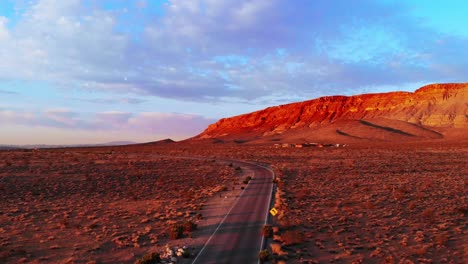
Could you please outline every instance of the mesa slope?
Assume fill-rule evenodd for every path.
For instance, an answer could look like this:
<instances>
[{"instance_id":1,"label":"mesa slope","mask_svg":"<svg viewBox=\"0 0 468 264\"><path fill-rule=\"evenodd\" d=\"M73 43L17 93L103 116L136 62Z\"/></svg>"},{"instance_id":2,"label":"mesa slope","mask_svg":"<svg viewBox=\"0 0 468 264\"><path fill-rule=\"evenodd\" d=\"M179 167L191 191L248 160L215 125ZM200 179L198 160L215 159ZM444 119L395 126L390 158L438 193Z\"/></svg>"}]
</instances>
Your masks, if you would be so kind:
<instances>
[{"instance_id":1,"label":"mesa slope","mask_svg":"<svg viewBox=\"0 0 468 264\"><path fill-rule=\"evenodd\" d=\"M361 140L386 141L406 141L457 138L463 137L463 132L468 126L468 83L451 84L433 84L425 86L413 92L394 92L378 94L367 94L352 96L329 96L307 101L271 107L255 112L228 118L224 118L211 125L203 132L193 139L220 139L228 141L245 142L272 142L323 140L337 140L343 142Z\"/></svg>"}]
</instances>

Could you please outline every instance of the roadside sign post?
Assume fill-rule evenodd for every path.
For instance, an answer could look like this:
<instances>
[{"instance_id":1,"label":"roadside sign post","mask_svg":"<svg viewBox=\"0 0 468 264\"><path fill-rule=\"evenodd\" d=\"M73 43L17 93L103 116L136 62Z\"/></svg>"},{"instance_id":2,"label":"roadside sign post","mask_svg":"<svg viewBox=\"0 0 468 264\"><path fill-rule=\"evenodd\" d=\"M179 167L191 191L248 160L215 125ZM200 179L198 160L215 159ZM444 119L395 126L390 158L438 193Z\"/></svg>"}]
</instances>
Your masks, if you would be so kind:
<instances>
[{"instance_id":1,"label":"roadside sign post","mask_svg":"<svg viewBox=\"0 0 468 264\"><path fill-rule=\"evenodd\" d=\"M269 211L272 216L276 216L278 214L278 210L275 208L273 208Z\"/></svg>"}]
</instances>

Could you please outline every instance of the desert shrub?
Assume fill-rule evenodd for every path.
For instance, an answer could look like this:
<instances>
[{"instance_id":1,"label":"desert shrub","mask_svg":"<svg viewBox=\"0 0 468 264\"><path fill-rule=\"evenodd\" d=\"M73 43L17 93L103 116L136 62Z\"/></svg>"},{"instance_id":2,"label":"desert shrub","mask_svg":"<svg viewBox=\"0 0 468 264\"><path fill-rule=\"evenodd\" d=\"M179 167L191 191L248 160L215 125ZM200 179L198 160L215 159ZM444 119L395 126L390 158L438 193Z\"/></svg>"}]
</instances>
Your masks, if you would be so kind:
<instances>
[{"instance_id":1,"label":"desert shrub","mask_svg":"<svg viewBox=\"0 0 468 264\"><path fill-rule=\"evenodd\" d=\"M309 191L305 188L303 188L303 190L302 188L296 196L297 199L302 200L308 197L310 192L311 191Z\"/></svg>"},{"instance_id":2,"label":"desert shrub","mask_svg":"<svg viewBox=\"0 0 468 264\"><path fill-rule=\"evenodd\" d=\"M203 217L201 213L198 213L196 216L197 219L199 220L203 219Z\"/></svg>"},{"instance_id":3,"label":"desert shrub","mask_svg":"<svg viewBox=\"0 0 468 264\"><path fill-rule=\"evenodd\" d=\"M415 209L417 204L416 203L415 201L411 201L408 205L408 207L407 208L411 210Z\"/></svg>"},{"instance_id":4,"label":"desert shrub","mask_svg":"<svg viewBox=\"0 0 468 264\"><path fill-rule=\"evenodd\" d=\"M363 208L365 209L374 210L376 207L374 203L370 201L366 201L368 202L364 202L362 205Z\"/></svg>"},{"instance_id":5,"label":"desert shrub","mask_svg":"<svg viewBox=\"0 0 468 264\"><path fill-rule=\"evenodd\" d=\"M427 254L429 246L427 245L416 245L418 246L414 246L411 251L412 251L412 254L415 255L423 256L423 255Z\"/></svg>"},{"instance_id":6,"label":"desert shrub","mask_svg":"<svg viewBox=\"0 0 468 264\"><path fill-rule=\"evenodd\" d=\"M248 184L249 182L252 178L251 176L247 176L244 180L243 182L244 184Z\"/></svg>"},{"instance_id":7,"label":"desert shrub","mask_svg":"<svg viewBox=\"0 0 468 264\"><path fill-rule=\"evenodd\" d=\"M275 254L280 256L285 255L287 255L287 253L283 251L281 245L278 243L273 243L269 245L271 246L270 247L272 251L272 254Z\"/></svg>"},{"instance_id":8,"label":"desert shrub","mask_svg":"<svg viewBox=\"0 0 468 264\"><path fill-rule=\"evenodd\" d=\"M301 232L294 230L288 230L281 235L282 240L284 244L284 245L288 245L299 244L304 242L304 236Z\"/></svg>"},{"instance_id":9,"label":"desert shrub","mask_svg":"<svg viewBox=\"0 0 468 264\"><path fill-rule=\"evenodd\" d=\"M184 231L186 232L190 232L188 233L192 232L197 229L197 224L191 221L188 221L184 223Z\"/></svg>"},{"instance_id":10,"label":"desert shrub","mask_svg":"<svg viewBox=\"0 0 468 264\"><path fill-rule=\"evenodd\" d=\"M449 239L450 238L446 235L448 234L441 233L443 234L438 234L435 238L435 240L437 244L437 245L442 246L446 246L447 243Z\"/></svg>"},{"instance_id":11,"label":"desert shrub","mask_svg":"<svg viewBox=\"0 0 468 264\"><path fill-rule=\"evenodd\" d=\"M184 229L184 226L180 224L172 224L169 230L169 238L175 240L173 239L178 239L182 237Z\"/></svg>"},{"instance_id":12,"label":"desert shrub","mask_svg":"<svg viewBox=\"0 0 468 264\"><path fill-rule=\"evenodd\" d=\"M159 254L153 252L145 255L140 259L135 262L135 264L156 264L161 262L161 259Z\"/></svg>"},{"instance_id":13,"label":"desert shrub","mask_svg":"<svg viewBox=\"0 0 468 264\"><path fill-rule=\"evenodd\" d=\"M269 250L265 249L266 250L261 250L258 255L259 257L260 262L262 263L271 259L271 252L270 254Z\"/></svg>"},{"instance_id":14,"label":"desert shrub","mask_svg":"<svg viewBox=\"0 0 468 264\"><path fill-rule=\"evenodd\" d=\"M405 192L402 190L398 190L394 192L393 195L395 200L402 200L405 196Z\"/></svg>"},{"instance_id":15,"label":"desert shrub","mask_svg":"<svg viewBox=\"0 0 468 264\"><path fill-rule=\"evenodd\" d=\"M191 254L188 250L184 250L182 253L182 257L185 258L189 258L193 256L192 253Z\"/></svg>"},{"instance_id":16,"label":"desert shrub","mask_svg":"<svg viewBox=\"0 0 468 264\"><path fill-rule=\"evenodd\" d=\"M435 209L433 208L428 208L424 210L421 214L422 218L428 220L433 220L434 215L435 213Z\"/></svg>"},{"instance_id":17,"label":"desert shrub","mask_svg":"<svg viewBox=\"0 0 468 264\"><path fill-rule=\"evenodd\" d=\"M459 212L465 216L466 216L466 215L468 212L468 206L464 205L461 206L456 208L455 210Z\"/></svg>"},{"instance_id":18,"label":"desert shrub","mask_svg":"<svg viewBox=\"0 0 468 264\"><path fill-rule=\"evenodd\" d=\"M262 233L263 237L269 238L273 237L273 227L270 225L264 225L262 229Z\"/></svg>"},{"instance_id":19,"label":"desert shrub","mask_svg":"<svg viewBox=\"0 0 468 264\"><path fill-rule=\"evenodd\" d=\"M242 172L242 168L238 166L235 168L236 172L240 172L238 173Z\"/></svg>"}]
</instances>

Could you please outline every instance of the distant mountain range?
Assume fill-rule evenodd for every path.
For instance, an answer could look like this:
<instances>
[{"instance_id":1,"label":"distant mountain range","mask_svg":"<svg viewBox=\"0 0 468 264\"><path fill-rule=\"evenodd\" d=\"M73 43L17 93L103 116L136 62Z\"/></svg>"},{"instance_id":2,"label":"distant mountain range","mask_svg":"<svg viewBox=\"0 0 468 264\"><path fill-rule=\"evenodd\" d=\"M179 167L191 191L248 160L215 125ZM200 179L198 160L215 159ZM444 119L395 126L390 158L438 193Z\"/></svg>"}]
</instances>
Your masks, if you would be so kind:
<instances>
[{"instance_id":1,"label":"distant mountain range","mask_svg":"<svg viewBox=\"0 0 468 264\"><path fill-rule=\"evenodd\" d=\"M453 83L449 84L433 84L425 86L413 92L395 92L375 94L367 94L351 96L329 96L307 101L271 107L255 112L219 120L193 139L198 140L204 139L228 141L233 141L238 143L253 142L309 142L317 140L339 141L343 142L361 140L394 141L406 141L443 139L456 137L467 138L468 126L468 83Z\"/></svg>"},{"instance_id":2,"label":"distant mountain range","mask_svg":"<svg viewBox=\"0 0 468 264\"><path fill-rule=\"evenodd\" d=\"M21 145L0 145L0 150L5 150L24 149L28 149L49 148L54 148L75 147L88 147L109 146L117 146L126 145L137 144L136 142L128 141L114 141L112 142L105 143L99 144L83 144L61 145L51 145L43 144Z\"/></svg>"}]
</instances>

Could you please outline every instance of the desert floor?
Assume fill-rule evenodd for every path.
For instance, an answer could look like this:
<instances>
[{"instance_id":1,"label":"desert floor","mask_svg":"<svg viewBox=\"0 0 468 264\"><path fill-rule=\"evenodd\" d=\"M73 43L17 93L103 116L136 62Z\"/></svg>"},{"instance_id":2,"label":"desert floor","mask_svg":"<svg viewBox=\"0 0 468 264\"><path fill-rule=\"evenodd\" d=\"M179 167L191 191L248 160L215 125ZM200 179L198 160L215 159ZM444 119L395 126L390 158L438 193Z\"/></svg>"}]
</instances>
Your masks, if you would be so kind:
<instances>
[{"instance_id":1,"label":"desert floor","mask_svg":"<svg viewBox=\"0 0 468 264\"><path fill-rule=\"evenodd\" d=\"M161 250L168 243L174 245L187 246L191 243L198 243L191 233L184 233L181 240L172 241L168 236L169 227L174 223L190 221L204 225L212 226L219 218L207 219L202 213L217 214L210 206L214 196L222 208L220 215L233 199L231 193L240 191L240 174L232 165L209 160L178 159L158 156L146 151L135 151L103 149L66 149L54 150L0 152L0 247L0 262L73 263L134 263L137 258L146 253Z\"/></svg>"},{"instance_id":2,"label":"desert floor","mask_svg":"<svg viewBox=\"0 0 468 264\"><path fill-rule=\"evenodd\" d=\"M217 219L207 217L209 206L220 204L221 211L227 209L242 185L242 174L232 165L219 160L226 159L248 160L271 165L277 175L274 206L280 211L279 215L271 218L275 233L268 246L276 262L301 263L467 263L467 212L466 189L468 182L468 144L446 143L441 141L428 143L365 143L336 148L274 148L272 144L261 145L180 143L161 145L28 151L0 151L0 263L30 262L43 263L57 262L84 263L132 263L146 253L163 249L167 243L191 246L201 244L197 237L206 235L205 225L213 226ZM201 230L184 234L183 239L169 240L168 231L170 224L189 220L198 223ZM205 159L177 159L169 156L199 156ZM199 213L206 218L197 218Z\"/></svg>"}]
</instances>

